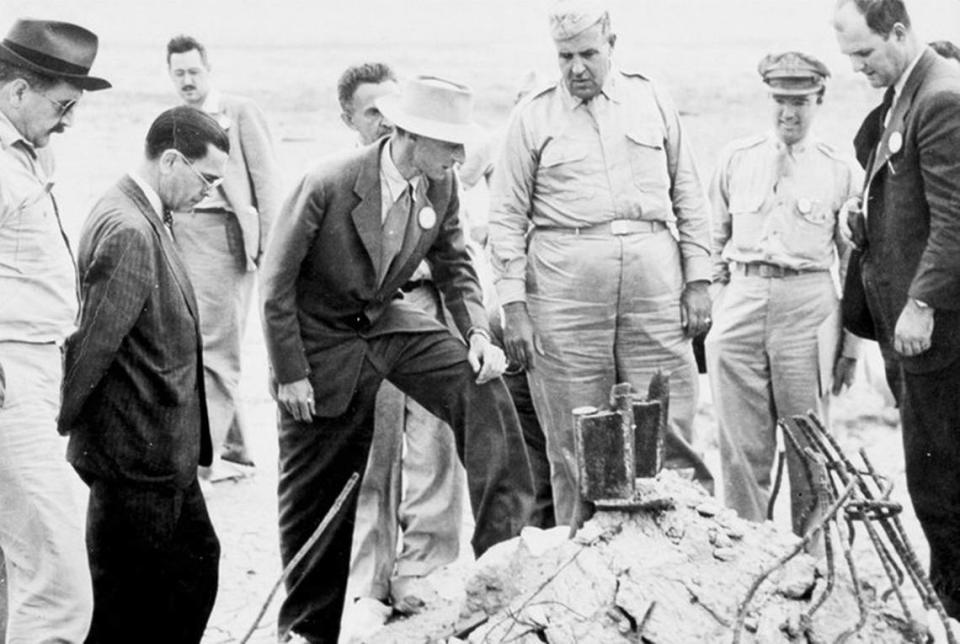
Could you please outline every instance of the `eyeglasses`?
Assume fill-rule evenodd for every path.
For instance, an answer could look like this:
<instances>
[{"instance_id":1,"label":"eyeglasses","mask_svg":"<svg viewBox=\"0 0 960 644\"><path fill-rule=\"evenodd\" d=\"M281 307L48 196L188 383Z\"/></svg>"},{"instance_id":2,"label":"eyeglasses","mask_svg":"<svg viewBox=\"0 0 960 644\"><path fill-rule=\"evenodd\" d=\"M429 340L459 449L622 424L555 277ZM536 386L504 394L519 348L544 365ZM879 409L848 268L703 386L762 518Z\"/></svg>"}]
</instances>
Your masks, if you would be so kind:
<instances>
[{"instance_id":1,"label":"eyeglasses","mask_svg":"<svg viewBox=\"0 0 960 644\"><path fill-rule=\"evenodd\" d=\"M58 110L58 118L62 119L75 108L80 98L77 98L65 101L59 101L49 97L45 93L35 90L34 92L46 99L50 103Z\"/></svg>"},{"instance_id":2,"label":"eyeglasses","mask_svg":"<svg viewBox=\"0 0 960 644\"><path fill-rule=\"evenodd\" d=\"M217 189L222 183L225 178L218 176L208 175L200 172L188 158L179 151L174 149L177 154L184 162L196 175L200 179L204 186L205 193L210 193Z\"/></svg>"}]
</instances>

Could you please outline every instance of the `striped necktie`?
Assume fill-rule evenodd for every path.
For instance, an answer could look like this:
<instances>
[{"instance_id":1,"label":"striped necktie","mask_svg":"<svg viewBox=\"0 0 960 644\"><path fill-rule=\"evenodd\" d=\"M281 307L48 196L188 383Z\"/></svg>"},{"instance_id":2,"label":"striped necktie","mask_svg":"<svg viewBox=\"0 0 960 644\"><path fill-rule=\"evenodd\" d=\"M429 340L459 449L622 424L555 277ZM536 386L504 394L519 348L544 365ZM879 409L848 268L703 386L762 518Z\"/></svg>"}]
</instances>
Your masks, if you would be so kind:
<instances>
[{"instance_id":1,"label":"striped necktie","mask_svg":"<svg viewBox=\"0 0 960 644\"><path fill-rule=\"evenodd\" d=\"M377 281L382 284L385 278L391 263L402 247L407 226L414 204L412 184L408 184L404 190L388 211L382 225L382 236L380 266L380 273Z\"/></svg>"}]
</instances>

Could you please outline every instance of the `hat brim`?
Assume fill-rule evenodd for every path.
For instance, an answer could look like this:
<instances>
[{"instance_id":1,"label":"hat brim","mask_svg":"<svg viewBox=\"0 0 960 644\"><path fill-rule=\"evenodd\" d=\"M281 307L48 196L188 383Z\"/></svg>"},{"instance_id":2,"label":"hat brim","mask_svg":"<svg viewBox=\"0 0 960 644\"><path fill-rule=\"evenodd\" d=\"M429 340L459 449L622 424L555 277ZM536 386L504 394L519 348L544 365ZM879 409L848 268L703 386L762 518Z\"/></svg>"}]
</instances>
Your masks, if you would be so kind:
<instances>
[{"instance_id":1,"label":"hat brim","mask_svg":"<svg viewBox=\"0 0 960 644\"><path fill-rule=\"evenodd\" d=\"M21 56L0 42L0 59L14 64L43 75L64 80L80 89L87 91L95 91L111 88L112 84L107 80L89 75L71 74L51 70L35 63Z\"/></svg>"},{"instance_id":2,"label":"hat brim","mask_svg":"<svg viewBox=\"0 0 960 644\"><path fill-rule=\"evenodd\" d=\"M825 88L822 86L815 88L776 88L768 86L769 93L774 96L806 96L820 93Z\"/></svg>"},{"instance_id":3,"label":"hat brim","mask_svg":"<svg viewBox=\"0 0 960 644\"><path fill-rule=\"evenodd\" d=\"M483 129L475 123L459 124L420 117L406 113L401 107L399 94L395 93L380 97L375 102L383 115L396 126L414 134L442 141L466 145L482 140L484 135Z\"/></svg>"}]
</instances>

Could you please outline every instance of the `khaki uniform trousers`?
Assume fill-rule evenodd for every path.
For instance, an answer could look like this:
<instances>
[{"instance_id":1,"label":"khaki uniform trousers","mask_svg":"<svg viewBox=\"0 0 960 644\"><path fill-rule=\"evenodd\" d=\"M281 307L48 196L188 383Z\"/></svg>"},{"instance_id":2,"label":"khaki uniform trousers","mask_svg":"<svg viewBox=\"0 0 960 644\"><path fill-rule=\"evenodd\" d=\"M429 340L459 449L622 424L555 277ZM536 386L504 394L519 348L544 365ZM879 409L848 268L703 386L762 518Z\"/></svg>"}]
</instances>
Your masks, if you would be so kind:
<instances>
[{"instance_id":1,"label":"khaki uniform trousers","mask_svg":"<svg viewBox=\"0 0 960 644\"><path fill-rule=\"evenodd\" d=\"M5 402L0 407L0 545L6 564L8 603L7 644L34 644L38 642L61 642L78 644L86 638L92 616L93 600L80 499L82 484L65 459L66 440L57 434L56 419L59 411L62 364L60 348L54 344L0 342L0 359L6 378Z\"/></svg>"},{"instance_id":2,"label":"khaki uniform trousers","mask_svg":"<svg viewBox=\"0 0 960 644\"><path fill-rule=\"evenodd\" d=\"M347 604L352 598L367 597L385 600L389 597L390 581L393 576L423 575L458 559L465 504L465 472L457 456L453 432L439 419L387 381L383 382L377 395L374 422L374 434L367 465L360 487L351 551L351 559L347 590ZM439 315L438 293L433 285L426 285L404 294L405 299L433 315ZM402 531L402 547L398 553L398 538Z\"/></svg>"},{"instance_id":3,"label":"khaki uniform trousers","mask_svg":"<svg viewBox=\"0 0 960 644\"><path fill-rule=\"evenodd\" d=\"M825 271L782 277L747 275L737 268L714 302L713 325L706 339L708 370L719 428L720 451L725 503L745 518L756 522L766 519L776 447L776 423L778 418L816 411L825 419L826 407L819 394L817 330L819 326L839 305L831 274ZM814 499L797 454L787 445L787 463L791 492L793 530L800 535L814 516L806 514Z\"/></svg>"},{"instance_id":4,"label":"khaki uniform trousers","mask_svg":"<svg viewBox=\"0 0 960 644\"><path fill-rule=\"evenodd\" d=\"M670 379L669 426L665 466L694 469L694 476L710 488L713 480L693 446L693 423L698 395L698 379L691 341L683 335L680 314L680 300L683 284L679 245L664 225L651 225L651 231L622 235L537 229L530 240L526 279L528 308L545 354L534 356L534 367L528 374L533 402L545 433L557 524L570 524L576 507L578 476L572 409L585 405L602 406L608 401L612 385L625 381L644 394L652 377L661 369Z\"/></svg>"}]
</instances>

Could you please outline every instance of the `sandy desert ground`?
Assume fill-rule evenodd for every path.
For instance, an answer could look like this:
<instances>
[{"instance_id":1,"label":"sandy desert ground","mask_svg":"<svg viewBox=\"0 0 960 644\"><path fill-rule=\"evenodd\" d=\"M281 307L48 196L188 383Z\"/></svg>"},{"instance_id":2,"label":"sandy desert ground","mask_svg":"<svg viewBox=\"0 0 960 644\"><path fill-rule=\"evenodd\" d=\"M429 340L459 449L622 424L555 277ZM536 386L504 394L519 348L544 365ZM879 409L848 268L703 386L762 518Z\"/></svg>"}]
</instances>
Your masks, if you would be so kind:
<instances>
[{"instance_id":1,"label":"sandy desert ground","mask_svg":"<svg viewBox=\"0 0 960 644\"><path fill-rule=\"evenodd\" d=\"M219 87L254 98L269 115L288 186L316 159L353 145L353 138L340 122L335 94L336 79L346 65L367 60L387 60L403 74L430 72L467 82L477 90L477 121L494 130L505 121L518 80L531 69L553 77L556 66L545 24L543 1L491 0L358 0L349 3L320 0L171 0L151 4L134 0L4 0L0 6L0 27L4 32L15 17L25 15L73 20L94 30L101 36L101 51L93 72L113 80L113 90L85 96L74 128L54 141L59 166L56 190L73 239L95 198L137 160L148 123L163 109L177 102L165 72L164 45L171 35L188 32L208 44ZM837 52L830 24L831 0L614 0L609 3L618 37L616 58L621 66L654 76L668 88L681 111L705 181L711 176L718 152L726 141L767 128L767 98L755 70L759 57L774 50L801 49L822 58L833 72L816 130L846 152L859 120L880 98ZM276 452L273 406L266 392L266 358L257 318L252 316L244 351L243 397L255 431L253 450L259 469L254 479L216 485L208 501L223 544L221 591L205 643L236 642L246 631L279 572L275 516ZM861 383L851 395L835 402L836 427L849 445L866 445L887 473L900 478L899 493L904 496L897 420L879 395ZM927 0L914 3L915 23L928 40L946 38L960 42L960 0ZM703 445L714 454L712 411L705 391L700 422ZM277 601L253 641L272 643Z\"/></svg>"}]
</instances>

